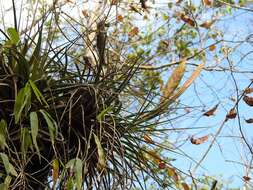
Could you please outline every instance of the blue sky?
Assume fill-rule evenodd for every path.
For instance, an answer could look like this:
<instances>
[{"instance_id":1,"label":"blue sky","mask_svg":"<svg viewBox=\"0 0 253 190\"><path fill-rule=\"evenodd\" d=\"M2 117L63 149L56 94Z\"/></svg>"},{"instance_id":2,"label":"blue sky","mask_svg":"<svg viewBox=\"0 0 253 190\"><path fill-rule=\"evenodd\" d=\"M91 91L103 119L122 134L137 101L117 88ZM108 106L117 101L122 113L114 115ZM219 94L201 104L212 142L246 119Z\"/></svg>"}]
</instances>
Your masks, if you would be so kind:
<instances>
[{"instance_id":1,"label":"blue sky","mask_svg":"<svg viewBox=\"0 0 253 190\"><path fill-rule=\"evenodd\" d=\"M236 93L235 86L231 77L230 72L202 72L201 76L195 81L195 90L193 84L181 98L184 103L190 105L201 105L203 102L206 106L205 110L208 110L218 103L220 103L215 115L216 116L208 117L202 116L203 112L201 110L191 114L193 116L179 124L184 127L191 127L195 128L200 127L208 127L208 130L189 130L186 135L195 135L199 137L209 134L211 138L208 142L201 145L195 146L190 143L186 143L182 148L186 153L199 160L211 142L212 137L221 125L227 113L235 104L230 98L236 98ZM243 184L242 176L247 175L246 168L235 162L245 162L245 164L249 164L250 153L241 141L239 132L238 119L227 121L221 133L217 139L217 141L202 164L205 169L198 169L197 174L215 175L219 176L220 173L225 179L233 179L231 186L237 186L241 187ZM252 19L253 12L235 11L232 15L223 19L217 27L222 29L224 33L224 39L236 41L245 40L246 36L252 32ZM247 71L253 71L252 56L251 54L245 58L242 62L238 63L242 56L252 50L252 45L245 43L238 46L239 43L226 43L227 46L236 47L235 52L230 56L234 66L240 70ZM252 144L253 124L246 124L243 119L253 118L253 109L241 101L239 107L242 126L245 135L250 144ZM240 93L249 85L250 81L253 77L252 73L243 73L238 74L234 74L240 91ZM186 169L192 168L191 163L178 160L176 164L182 167L183 164ZM207 58L207 63L210 63L214 60L210 52ZM228 64L226 60L219 63L222 66L227 66Z\"/></svg>"}]
</instances>

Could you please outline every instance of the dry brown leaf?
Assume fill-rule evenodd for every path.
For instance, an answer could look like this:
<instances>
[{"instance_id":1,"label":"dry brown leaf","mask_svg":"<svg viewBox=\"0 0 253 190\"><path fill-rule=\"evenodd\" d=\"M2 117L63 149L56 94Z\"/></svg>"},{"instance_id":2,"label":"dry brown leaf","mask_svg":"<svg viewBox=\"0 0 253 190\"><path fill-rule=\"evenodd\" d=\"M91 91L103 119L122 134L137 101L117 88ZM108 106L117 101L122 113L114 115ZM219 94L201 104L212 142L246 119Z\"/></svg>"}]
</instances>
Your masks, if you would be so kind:
<instances>
[{"instance_id":1,"label":"dry brown leaf","mask_svg":"<svg viewBox=\"0 0 253 190\"><path fill-rule=\"evenodd\" d=\"M187 89L194 81L199 75L201 71L204 67L205 66L205 62L204 62L200 64L196 68L191 75L184 83L168 100L169 101L164 101L160 100L162 104L158 104L160 105L153 111L143 115L141 118L141 119L152 118L158 114L159 113L163 112L166 107L172 103L175 102L176 99L187 90Z\"/></svg>"},{"instance_id":2,"label":"dry brown leaf","mask_svg":"<svg viewBox=\"0 0 253 190\"><path fill-rule=\"evenodd\" d=\"M203 0L204 5L209 6L213 5L212 4L211 0Z\"/></svg>"},{"instance_id":3,"label":"dry brown leaf","mask_svg":"<svg viewBox=\"0 0 253 190\"><path fill-rule=\"evenodd\" d=\"M174 179L175 182L178 182L179 181L179 177L175 169L171 167L167 167L167 174Z\"/></svg>"},{"instance_id":4,"label":"dry brown leaf","mask_svg":"<svg viewBox=\"0 0 253 190\"><path fill-rule=\"evenodd\" d=\"M169 40L161 40L160 42L167 47L171 44L170 43Z\"/></svg>"},{"instance_id":5,"label":"dry brown leaf","mask_svg":"<svg viewBox=\"0 0 253 190\"><path fill-rule=\"evenodd\" d=\"M131 38L132 37L138 34L139 32L139 28L138 27L134 27L133 30L132 28L128 34Z\"/></svg>"},{"instance_id":6,"label":"dry brown leaf","mask_svg":"<svg viewBox=\"0 0 253 190\"><path fill-rule=\"evenodd\" d=\"M211 21L207 21L199 25L201 27L206 28L204 29L209 29L212 25L214 22L214 20L209 20Z\"/></svg>"},{"instance_id":7,"label":"dry brown leaf","mask_svg":"<svg viewBox=\"0 0 253 190\"><path fill-rule=\"evenodd\" d=\"M147 153L153 158L156 163L160 163L162 160L159 155L158 155L156 151L152 150L148 150Z\"/></svg>"},{"instance_id":8,"label":"dry brown leaf","mask_svg":"<svg viewBox=\"0 0 253 190\"><path fill-rule=\"evenodd\" d=\"M148 8L146 4L146 1L148 0L140 0L141 6L143 9L147 9Z\"/></svg>"},{"instance_id":9,"label":"dry brown leaf","mask_svg":"<svg viewBox=\"0 0 253 190\"><path fill-rule=\"evenodd\" d=\"M88 17L89 17L88 11L87 10L83 10L81 11L83 16Z\"/></svg>"},{"instance_id":10,"label":"dry brown leaf","mask_svg":"<svg viewBox=\"0 0 253 190\"><path fill-rule=\"evenodd\" d=\"M143 14L134 6L132 5L128 6L130 7L130 10L135 12L141 15Z\"/></svg>"},{"instance_id":11,"label":"dry brown leaf","mask_svg":"<svg viewBox=\"0 0 253 190\"><path fill-rule=\"evenodd\" d=\"M246 181L250 181L252 179L248 176L243 176L243 179Z\"/></svg>"},{"instance_id":12,"label":"dry brown leaf","mask_svg":"<svg viewBox=\"0 0 253 190\"><path fill-rule=\"evenodd\" d=\"M146 142L152 144L155 142L151 139L151 137L145 134L143 137Z\"/></svg>"},{"instance_id":13,"label":"dry brown leaf","mask_svg":"<svg viewBox=\"0 0 253 190\"><path fill-rule=\"evenodd\" d=\"M234 119L237 115L237 113L235 109L236 108L232 108L226 116L226 121L229 119Z\"/></svg>"},{"instance_id":14,"label":"dry brown leaf","mask_svg":"<svg viewBox=\"0 0 253 190\"><path fill-rule=\"evenodd\" d=\"M162 102L166 101L167 98L167 100L171 97L178 86L182 78L185 71L186 63L186 61L184 60L182 60L177 67L172 73L169 79L168 80L166 85L164 89L163 90L163 95L161 101Z\"/></svg>"},{"instance_id":15,"label":"dry brown leaf","mask_svg":"<svg viewBox=\"0 0 253 190\"><path fill-rule=\"evenodd\" d=\"M213 43L213 45L209 46L209 51L213 51L217 48L216 47Z\"/></svg>"},{"instance_id":16,"label":"dry brown leaf","mask_svg":"<svg viewBox=\"0 0 253 190\"><path fill-rule=\"evenodd\" d=\"M66 3L70 3L74 4L76 2L73 0L65 0Z\"/></svg>"},{"instance_id":17,"label":"dry brown leaf","mask_svg":"<svg viewBox=\"0 0 253 190\"><path fill-rule=\"evenodd\" d=\"M248 89L247 87L244 91L245 94L249 94L253 92L253 88L248 87Z\"/></svg>"},{"instance_id":18,"label":"dry brown leaf","mask_svg":"<svg viewBox=\"0 0 253 190\"><path fill-rule=\"evenodd\" d=\"M165 169L166 167L166 163L164 161L160 161L158 165L159 167L159 169Z\"/></svg>"},{"instance_id":19,"label":"dry brown leaf","mask_svg":"<svg viewBox=\"0 0 253 190\"><path fill-rule=\"evenodd\" d=\"M100 139L94 134L92 135L94 135L94 139L97 147L98 156L97 169L100 171L104 171L106 167L106 158L103 147L102 147Z\"/></svg>"},{"instance_id":20,"label":"dry brown leaf","mask_svg":"<svg viewBox=\"0 0 253 190\"><path fill-rule=\"evenodd\" d=\"M121 15L117 15L117 21L119 22L123 22L124 17Z\"/></svg>"},{"instance_id":21,"label":"dry brown leaf","mask_svg":"<svg viewBox=\"0 0 253 190\"><path fill-rule=\"evenodd\" d=\"M194 20L193 20L187 16L183 14L180 15L181 20L182 20L186 23L193 27L195 26L195 24Z\"/></svg>"},{"instance_id":22,"label":"dry brown leaf","mask_svg":"<svg viewBox=\"0 0 253 190\"><path fill-rule=\"evenodd\" d=\"M247 105L252 106L253 106L253 97L250 97L245 95L243 98L244 101Z\"/></svg>"},{"instance_id":23,"label":"dry brown leaf","mask_svg":"<svg viewBox=\"0 0 253 190\"><path fill-rule=\"evenodd\" d=\"M174 100L180 96L194 81L199 75L202 69L204 68L205 64L206 63L203 63L199 65L198 66L195 71L194 71L190 77L183 85L178 91L171 99L172 100Z\"/></svg>"},{"instance_id":24,"label":"dry brown leaf","mask_svg":"<svg viewBox=\"0 0 253 190\"><path fill-rule=\"evenodd\" d=\"M245 122L248 123L253 123L253 118L249 118L251 119L245 119Z\"/></svg>"},{"instance_id":25,"label":"dry brown leaf","mask_svg":"<svg viewBox=\"0 0 253 190\"><path fill-rule=\"evenodd\" d=\"M214 115L214 113L217 109L219 104L216 105L212 108L204 113L203 115L208 117Z\"/></svg>"},{"instance_id":26,"label":"dry brown leaf","mask_svg":"<svg viewBox=\"0 0 253 190\"><path fill-rule=\"evenodd\" d=\"M176 3L177 5L181 3L183 0L177 0Z\"/></svg>"},{"instance_id":27,"label":"dry brown leaf","mask_svg":"<svg viewBox=\"0 0 253 190\"><path fill-rule=\"evenodd\" d=\"M208 135L198 138L196 138L196 139L192 137L190 140L192 144L197 145L201 144L207 141L209 137Z\"/></svg>"},{"instance_id":28,"label":"dry brown leaf","mask_svg":"<svg viewBox=\"0 0 253 190\"><path fill-rule=\"evenodd\" d=\"M117 0L111 0L111 5L117 5L119 1Z\"/></svg>"},{"instance_id":29,"label":"dry brown leaf","mask_svg":"<svg viewBox=\"0 0 253 190\"><path fill-rule=\"evenodd\" d=\"M190 190L190 186L189 188L188 184L184 183L181 183L182 186L184 190Z\"/></svg>"}]
</instances>

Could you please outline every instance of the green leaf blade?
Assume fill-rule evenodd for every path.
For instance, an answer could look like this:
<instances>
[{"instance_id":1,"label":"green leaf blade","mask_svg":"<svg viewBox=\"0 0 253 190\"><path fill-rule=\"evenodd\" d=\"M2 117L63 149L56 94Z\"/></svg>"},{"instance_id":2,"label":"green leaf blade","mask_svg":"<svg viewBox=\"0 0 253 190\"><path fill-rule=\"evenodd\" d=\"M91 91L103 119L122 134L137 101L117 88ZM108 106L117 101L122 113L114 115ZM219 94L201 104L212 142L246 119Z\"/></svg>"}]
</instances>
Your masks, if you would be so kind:
<instances>
[{"instance_id":1,"label":"green leaf blade","mask_svg":"<svg viewBox=\"0 0 253 190\"><path fill-rule=\"evenodd\" d=\"M8 156L4 153L0 153L1 158L3 162L5 169L7 173L8 174L12 174L10 175L16 176L18 175L14 167L9 161Z\"/></svg>"},{"instance_id":2,"label":"green leaf blade","mask_svg":"<svg viewBox=\"0 0 253 190\"><path fill-rule=\"evenodd\" d=\"M7 124L5 120L3 118L0 122L0 146L3 151L5 147L6 145L6 138Z\"/></svg>"},{"instance_id":3,"label":"green leaf blade","mask_svg":"<svg viewBox=\"0 0 253 190\"><path fill-rule=\"evenodd\" d=\"M38 117L36 112L31 112L30 115L30 122L31 130L32 140L36 150L40 158L40 152L37 142L38 130L39 126Z\"/></svg>"},{"instance_id":4,"label":"green leaf blade","mask_svg":"<svg viewBox=\"0 0 253 190\"><path fill-rule=\"evenodd\" d=\"M26 113L30 108L31 104L31 93L30 86L27 82L26 86L19 91L15 101L14 107L14 111L15 123L16 124L18 123L21 117L22 112L25 108Z\"/></svg>"},{"instance_id":5,"label":"green leaf blade","mask_svg":"<svg viewBox=\"0 0 253 190\"><path fill-rule=\"evenodd\" d=\"M48 108L48 103L46 101L44 97L40 91L32 80L29 80L29 83L36 97L41 104L42 104L43 101L46 105Z\"/></svg>"},{"instance_id":6,"label":"green leaf blade","mask_svg":"<svg viewBox=\"0 0 253 190\"><path fill-rule=\"evenodd\" d=\"M19 41L20 43L20 38L18 32L17 33L16 29L12 28L8 28L7 31L7 33L10 38L11 43L15 45L18 45Z\"/></svg>"},{"instance_id":7,"label":"green leaf blade","mask_svg":"<svg viewBox=\"0 0 253 190\"><path fill-rule=\"evenodd\" d=\"M52 144L54 144L55 138L57 134L57 125L53 118L45 111L44 110L40 110L40 114L41 112L43 116L46 121L47 125L48 125L49 133Z\"/></svg>"},{"instance_id":8,"label":"green leaf blade","mask_svg":"<svg viewBox=\"0 0 253 190\"><path fill-rule=\"evenodd\" d=\"M100 141L98 137L94 134L95 143L96 143L98 151L98 157L99 155L98 159L98 163L97 166L100 171L103 171L106 167L106 163L104 151Z\"/></svg>"}]
</instances>

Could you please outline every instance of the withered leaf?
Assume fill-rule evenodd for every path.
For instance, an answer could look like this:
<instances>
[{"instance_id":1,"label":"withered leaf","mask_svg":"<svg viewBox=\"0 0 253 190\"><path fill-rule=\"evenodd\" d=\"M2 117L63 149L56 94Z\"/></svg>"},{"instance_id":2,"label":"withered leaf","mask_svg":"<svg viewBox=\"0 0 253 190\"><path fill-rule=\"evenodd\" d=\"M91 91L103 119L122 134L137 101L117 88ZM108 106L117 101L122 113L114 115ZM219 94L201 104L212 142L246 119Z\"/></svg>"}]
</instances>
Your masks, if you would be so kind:
<instances>
[{"instance_id":1,"label":"withered leaf","mask_svg":"<svg viewBox=\"0 0 253 190\"><path fill-rule=\"evenodd\" d=\"M111 5L117 5L119 1L117 0L111 0Z\"/></svg>"},{"instance_id":2,"label":"withered leaf","mask_svg":"<svg viewBox=\"0 0 253 190\"><path fill-rule=\"evenodd\" d=\"M147 153L153 158L154 162L159 163L163 160L161 158L156 151L152 150L148 150Z\"/></svg>"},{"instance_id":3,"label":"withered leaf","mask_svg":"<svg viewBox=\"0 0 253 190\"><path fill-rule=\"evenodd\" d=\"M192 144L198 145L203 143L207 141L209 137L207 134L206 136L205 136L198 138L193 138L193 136L190 140Z\"/></svg>"},{"instance_id":4,"label":"withered leaf","mask_svg":"<svg viewBox=\"0 0 253 190\"><path fill-rule=\"evenodd\" d=\"M203 0L204 5L209 6L213 5L212 4L211 0Z\"/></svg>"},{"instance_id":5,"label":"withered leaf","mask_svg":"<svg viewBox=\"0 0 253 190\"><path fill-rule=\"evenodd\" d=\"M169 41L167 40L161 40L160 42L167 47L170 45Z\"/></svg>"},{"instance_id":6,"label":"withered leaf","mask_svg":"<svg viewBox=\"0 0 253 190\"><path fill-rule=\"evenodd\" d=\"M237 113L235 109L236 108L232 108L226 116L226 121L229 119L234 119L237 115Z\"/></svg>"},{"instance_id":7,"label":"withered leaf","mask_svg":"<svg viewBox=\"0 0 253 190\"><path fill-rule=\"evenodd\" d=\"M143 9L147 9L146 0L140 0L141 6Z\"/></svg>"},{"instance_id":8,"label":"withered leaf","mask_svg":"<svg viewBox=\"0 0 253 190\"><path fill-rule=\"evenodd\" d=\"M151 139L151 137L145 134L143 137L146 142L152 144L155 142Z\"/></svg>"},{"instance_id":9,"label":"withered leaf","mask_svg":"<svg viewBox=\"0 0 253 190\"><path fill-rule=\"evenodd\" d=\"M82 15L86 17L89 17L89 15L88 11L84 9L84 10L81 11Z\"/></svg>"},{"instance_id":10,"label":"withered leaf","mask_svg":"<svg viewBox=\"0 0 253 190\"><path fill-rule=\"evenodd\" d=\"M180 15L181 20L182 20L186 23L193 27L195 26L195 24L194 20L193 20L187 16L183 14Z\"/></svg>"},{"instance_id":11,"label":"withered leaf","mask_svg":"<svg viewBox=\"0 0 253 190\"><path fill-rule=\"evenodd\" d=\"M244 91L245 94L249 94L253 92L253 88L248 87L248 89L247 87Z\"/></svg>"},{"instance_id":12,"label":"withered leaf","mask_svg":"<svg viewBox=\"0 0 253 190\"><path fill-rule=\"evenodd\" d=\"M131 38L132 37L138 34L139 32L139 28L137 27L133 27L135 28L132 28L128 34Z\"/></svg>"},{"instance_id":13,"label":"withered leaf","mask_svg":"<svg viewBox=\"0 0 253 190\"><path fill-rule=\"evenodd\" d=\"M94 135L94 139L97 147L98 155L98 160L97 167L99 171L103 171L106 167L106 160L104 150L101 144L100 139L96 136L98 135L92 134Z\"/></svg>"},{"instance_id":14,"label":"withered leaf","mask_svg":"<svg viewBox=\"0 0 253 190\"><path fill-rule=\"evenodd\" d=\"M214 113L217 109L219 104L216 105L212 108L204 113L203 115L208 117L214 115Z\"/></svg>"},{"instance_id":15,"label":"withered leaf","mask_svg":"<svg viewBox=\"0 0 253 190\"><path fill-rule=\"evenodd\" d=\"M167 167L167 174L174 179L175 182L178 182L179 181L179 177L175 169L171 167Z\"/></svg>"},{"instance_id":16,"label":"withered leaf","mask_svg":"<svg viewBox=\"0 0 253 190\"><path fill-rule=\"evenodd\" d=\"M65 2L74 4L76 2L73 0L66 0Z\"/></svg>"},{"instance_id":17,"label":"withered leaf","mask_svg":"<svg viewBox=\"0 0 253 190\"><path fill-rule=\"evenodd\" d=\"M181 0L177 0L176 3L177 5L181 3L183 1Z\"/></svg>"},{"instance_id":18,"label":"withered leaf","mask_svg":"<svg viewBox=\"0 0 253 190\"><path fill-rule=\"evenodd\" d=\"M141 15L143 14L135 7L136 6L130 5L130 6L130 10L135 12Z\"/></svg>"},{"instance_id":19,"label":"withered leaf","mask_svg":"<svg viewBox=\"0 0 253 190\"><path fill-rule=\"evenodd\" d=\"M251 119L245 119L245 122L248 123L253 123L253 118L249 118Z\"/></svg>"},{"instance_id":20,"label":"withered leaf","mask_svg":"<svg viewBox=\"0 0 253 190\"><path fill-rule=\"evenodd\" d=\"M209 51L213 51L217 48L216 47L213 43L213 45L209 46Z\"/></svg>"},{"instance_id":21,"label":"withered leaf","mask_svg":"<svg viewBox=\"0 0 253 190\"><path fill-rule=\"evenodd\" d=\"M190 79L189 77L182 86L172 98L172 100L174 100L180 96L194 81L200 74L201 71L205 65L205 61L204 63L199 64L195 70L190 77Z\"/></svg>"},{"instance_id":22,"label":"withered leaf","mask_svg":"<svg viewBox=\"0 0 253 190\"><path fill-rule=\"evenodd\" d=\"M160 161L158 165L159 167L159 169L165 169L166 167L166 163L164 161Z\"/></svg>"},{"instance_id":23,"label":"withered leaf","mask_svg":"<svg viewBox=\"0 0 253 190\"><path fill-rule=\"evenodd\" d=\"M123 18L124 19L122 15L117 15L117 21L119 22L123 22Z\"/></svg>"},{"instance_id":24,"label":"withered leaf","mask_svg":"<svg viewBox=\"0 0 253 190\"><path fill-rule=\"evenodd\" d=\"M252 106L253 106L253 97L248 97L250 96L245 95L243 98L244 101L247 105Z\"/></svg>"},{"instance_id":25,"label":"withered leaf","mask_svg":"<svg viewBox=\"0 0 253 190\"><path fill-rule=\"evenodd\" d=\"M186 66L186 61L184 60L183 59L172 73L168 80L166 85L164 89L163 90L163 95L161 101L162 102L166 101L166 99L168 100L174 92L178 86L184 74Z\"/></svg>"},{"instance_id":26,"label":"withered leaf","mask_svg":"<svg viewBox=\"0 0 253 190\"><path fill-rule=\"evenodd\" d=\"M214 20L209 20L211 21L207 21L199 25L201 27L206 28L204 29L209 29L214 22Z\"/></svg>"},{"instance_id":27,"label":"withered leaf","mask_svg":"<svg viewBox=\"0 0 253 190\"><path fill-rule=\"evenodd\" d=\"M243 179L246 181L250 181L252 179L248 176L243 176Z\"/></svg>"},{"instance_id":28,"label":"withered leaf","mask_svg":"<svg viewBox=\"0 0 253 190\"><path fill-rule=\"evenodd\" d=\"M184 190L190 190L190 187L185 183L181 183L182 186Z\"/></svg>"}]
</instances>

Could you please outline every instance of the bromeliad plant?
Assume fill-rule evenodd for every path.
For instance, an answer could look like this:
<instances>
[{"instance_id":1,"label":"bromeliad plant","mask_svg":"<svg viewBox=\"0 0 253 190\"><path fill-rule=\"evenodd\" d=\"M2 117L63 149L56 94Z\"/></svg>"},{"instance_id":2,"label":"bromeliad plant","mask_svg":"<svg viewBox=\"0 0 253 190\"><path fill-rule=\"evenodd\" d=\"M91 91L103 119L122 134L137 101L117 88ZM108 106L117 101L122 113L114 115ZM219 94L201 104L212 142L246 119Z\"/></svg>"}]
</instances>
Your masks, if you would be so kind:
<instances>
[{"instance_id":1,"label":"bromeliad plant","mask_svg":"<svg viewBox=\"0 0 253 190\"><path fill-rule=\"evenodd\" d=\"M53 22L49 24L43 19L38 22L38 29L29 36L19 33L17 28L9 28L5 31L1 31L3 36L0 49L0 145L1 149L0 158L0 187L8 189L43 189L47 188L60 189L128 189L135 186L144 188L145 178L150 177L163 187L175 185L179 188L188 188L187 184L180 178L180 174L175 168L159 155L156 148L167 148L150 138L160 130L155 127L160 123L156 118L161 117L176 100L189 86L199 74L204 64L199 65L190 78L180 88L179 85L186 68L186 61L182 60L173 71L166 85L163 89L161 98L157 91L152 91L153 85L146 94L134 91L135 78L137 74L145 76L139 69L144 60L142 51L128 57L124 66L119 66L120 62L107 56L105 46L92 52L98 60L94 65L87 56L75 56L81 51L78 42L83 36L59 44L61 39L52 35L47 29L53 26ZM170 180L164 184L157 169L166 171ZM58 45L54 48L52 44L55 39ZM154 149L148 149L146 145L152 145ZM138 109L131 108L134 104ZM50 14L54 14L53 10Z\"/></svg>"}]
</instances>

